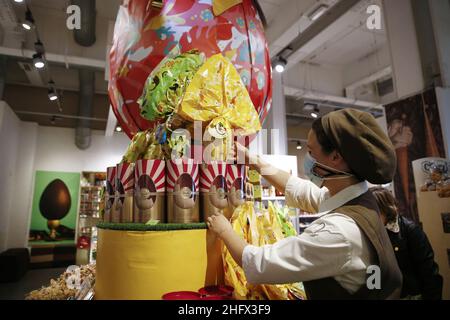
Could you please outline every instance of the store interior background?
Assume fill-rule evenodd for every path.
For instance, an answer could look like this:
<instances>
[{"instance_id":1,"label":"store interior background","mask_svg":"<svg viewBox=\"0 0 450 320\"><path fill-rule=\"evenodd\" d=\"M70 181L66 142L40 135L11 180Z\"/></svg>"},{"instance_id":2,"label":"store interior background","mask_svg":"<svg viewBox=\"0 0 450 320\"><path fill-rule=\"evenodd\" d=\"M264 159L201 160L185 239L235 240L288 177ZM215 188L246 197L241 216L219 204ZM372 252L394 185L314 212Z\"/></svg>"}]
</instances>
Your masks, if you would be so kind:
<instances>
[{"instance_id":1,"label":"store interior background","mask_svg":"<svg viewBox=\"0 0 450 320\"><path fill-rule=\"evenodd\" d=\"M274 72L274 103L265 125L266 129L279 128L280 135L261 151L266 154L293 155L298 157L298 175L303 176L303 157L306 150L306 139L313 120L311 107L317 106L320 114L347 107L352 107L372 112L386 130L383 105L397 101L420 92L432 85L440 87L438 96L443 134L448 159L450 150L450 33L450 1L395 0L353 1L356 5L346 12L337 12L338 18L334 21L326 21L314 30L309 29L314 21L310 16L320 3L330 9L338 0L259 0L268 22L266 33L272 58L276 58L300 33L308 34L299 42L301 47L290 54L285 72L281 74ZM41 32L41 40L45 45L52 77L60 94L62 112L58 112L58 103L48 101L47 73L34 69L30 58L34 50L34 35L16 27L25 15L25 7L8 0L0 0L0 205L0 252L10 248L27 247L35 173L39 170L71 172L100 171L119 162L130 141L124 133L116 131L117 123L110 107L107 94L108 60L116 16L121 0L96 0L96 42L91 47L83 47L74 40L73 31L64 28L68 1L54 0L31 1L31 6L36 24ZM91 120L85 138L90 146L82 151L76 143L76 129L80 124L80 97L88 93L93 107L87 111ZM382 30L368 30L366 24L368 16L366 8L373 4L382 8ZM80 90L80 71L94 72L95 78L92 83L81 83L89 89Z\"/></svg>"}]
</instances>

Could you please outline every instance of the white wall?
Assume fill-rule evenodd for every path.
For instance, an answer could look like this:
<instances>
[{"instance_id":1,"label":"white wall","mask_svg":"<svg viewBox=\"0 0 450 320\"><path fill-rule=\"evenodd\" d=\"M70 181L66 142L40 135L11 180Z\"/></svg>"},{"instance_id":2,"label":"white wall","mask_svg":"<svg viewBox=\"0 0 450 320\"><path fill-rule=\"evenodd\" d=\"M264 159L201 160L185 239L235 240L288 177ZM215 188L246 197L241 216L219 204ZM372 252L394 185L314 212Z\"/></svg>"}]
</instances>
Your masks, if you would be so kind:
<instances>
[{"instance_id":1,"label":"white wall","mask_svg":"<svg viewBox=\"0 0 450 320\"><path fill-rule=\"evenodd\" d=\"M117 164L121 159L129 143L128 137L124 134L115 134L111 137L105 137L103 131L92 131L92 145L88 150L82 151L75 146L74 129L46 127L39 127L36 123L22 122L5 102L0 101L0 214L0 252L10 248L27 246L29 227L31 216L31 210L34 187L35 170L72 172L91 171L106 171L107 167Z\"/></svg>"},{"instance_id":2,"label":"white wall","mask_svg":"<svg viewBox=\"0 0 450 320\"><path fill-rule=\"evenodd\" d=\"M18 136L19 136L18 127L19 120L15 116L4 101L0 101L0 148L1 152L0 161L0 238L0 252L4 251L7 246L8 233L9 229L11 199L13 188L10 188L14 181L15 163L17 154Z\"/></svg>"},{"instance_id":3,"label":"white wall","mask_svg":"<svg viewBox=\"0 0 450 320\"><path fill-rule=\"evenodd\" d=\"M111 137L105 137L103 131L93 131L91 145L89 149L82 151L75 146L75 130L67 128L39 127L36 151L35 170L72 172L91 171L105 171L108 166L116 165L121 159L130 141L125 134L115 134Z\"/></svg>"}]
</instances>

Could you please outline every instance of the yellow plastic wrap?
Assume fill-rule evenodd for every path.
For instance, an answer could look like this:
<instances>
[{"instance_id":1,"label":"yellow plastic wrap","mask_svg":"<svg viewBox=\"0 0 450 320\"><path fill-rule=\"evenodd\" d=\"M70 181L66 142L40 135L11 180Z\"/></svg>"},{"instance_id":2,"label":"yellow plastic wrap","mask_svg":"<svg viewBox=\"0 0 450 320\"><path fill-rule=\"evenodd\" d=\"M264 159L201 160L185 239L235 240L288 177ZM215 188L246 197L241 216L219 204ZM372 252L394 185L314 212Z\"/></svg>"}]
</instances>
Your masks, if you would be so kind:
<instances>
[{"instance_id":1,"label":"yellow plastic wrap","mask_svg":"<svg viewBox=\"0 0 450 320\"><path fill-rule=\"evenodd\" d=\"M283 300L306 299L306 295L302 284L298 283L283 285L252 285L247 282L243 269L237 265L228 250L225 247L222 252L224 264L225 284L235 287L235 298L239 300L262 300L266 299L271 300ZM269 210L262 210L258 215L255 211L253 203L249 202L236 209L232 219L232 225L235 232L249 243L256 246L261 246L274 243L284 238L282 227L273 206L269 206Z\"/></svg>"},{"instance_id":2,"label":"yellow plastic wrap","mask_svg":"<svg viewBox=\"0 0 450 320\"><path fill-rule=\"evenodd\" d=\"M261 128L259 117L252 102L247 90L242 81L239 74L231 62L220 54L211 57L202 65L193 78L190 83L178 111L179 115L189 121L203 121L209 123L207 130L213 131L212 136L221 135L225 137L230 128L238 130L237 134L242 135L249 135L257 133Z\"/></svg>"}]
</instances>

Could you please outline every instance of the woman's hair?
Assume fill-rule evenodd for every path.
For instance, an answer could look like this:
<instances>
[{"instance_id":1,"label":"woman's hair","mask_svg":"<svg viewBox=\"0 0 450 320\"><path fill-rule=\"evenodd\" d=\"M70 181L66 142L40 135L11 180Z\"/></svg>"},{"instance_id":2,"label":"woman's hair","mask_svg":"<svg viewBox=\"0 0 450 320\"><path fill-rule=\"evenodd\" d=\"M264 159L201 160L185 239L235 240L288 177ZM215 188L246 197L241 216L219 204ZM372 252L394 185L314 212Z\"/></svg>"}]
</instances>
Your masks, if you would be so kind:
<instances>
[{"instance_id":1,"label":"woman's hair","mask_svg":"<svg viewBox=\"0 0 450 320\"><path fill-rule=\"evenodd\" d=\"M388 189L380 187L374 187L370 189L370 190L374 196L377 202L379 208L381 212L386 218L387 223L392 222L397 218L398 214L397 204L395 199L391 192Z\"/></svg>"},{"instance_id":2,"label":"woman's hair","mask_svg":"<svg viewBox=\"0 0 450 320\"><path fill-rule=\"evenodd\" d=\"M326 134L322 124L322 119L320 118L314 121L312 125L312 129L316 136L318 141L321 146L324 153L328 155L335 150L336 150L336 148Z\"/></svg>"}]
</instances>

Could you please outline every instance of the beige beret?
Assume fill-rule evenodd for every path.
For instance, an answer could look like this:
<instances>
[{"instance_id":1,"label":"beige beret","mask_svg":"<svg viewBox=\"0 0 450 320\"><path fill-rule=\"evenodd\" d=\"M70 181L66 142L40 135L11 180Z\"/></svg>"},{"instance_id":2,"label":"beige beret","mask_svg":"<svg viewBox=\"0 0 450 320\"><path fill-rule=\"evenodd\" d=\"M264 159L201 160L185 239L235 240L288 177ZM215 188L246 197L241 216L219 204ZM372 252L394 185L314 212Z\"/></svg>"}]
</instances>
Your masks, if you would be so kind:
<instances>
[{"instance_id":1,"label":"beige beret","mask_svg":"<svg viewBox=\"0 0 450 320\"><path fill-rule=\"evenodd\" d=\"M369 113L353 109L344 109L338 111L332 112L326 115L322 118L322 125L327 136L337 149L353 172L359 177L368 181L373 184L384 184L392 181L396 170L396 155L395 150L390 140L379 125L374 117Z\"/></svg>"}]
</instances>

